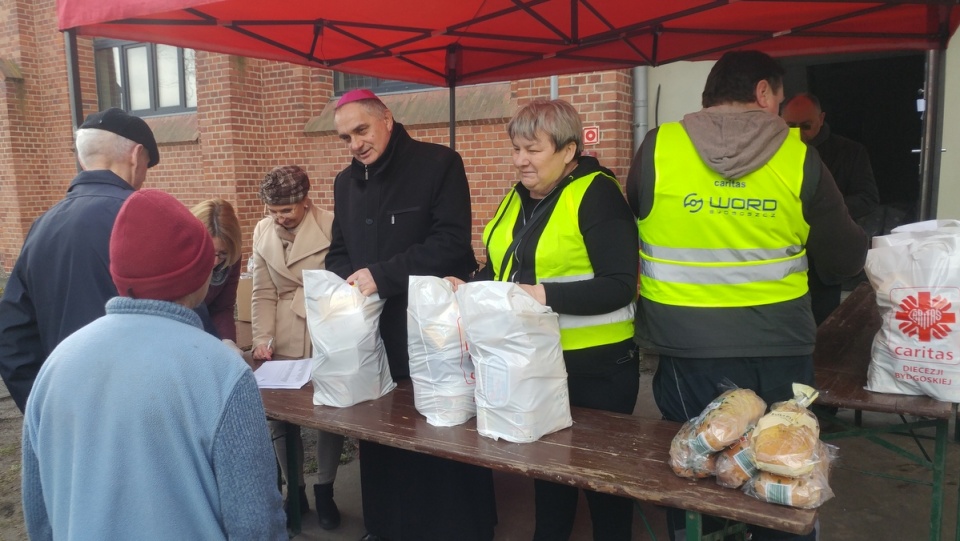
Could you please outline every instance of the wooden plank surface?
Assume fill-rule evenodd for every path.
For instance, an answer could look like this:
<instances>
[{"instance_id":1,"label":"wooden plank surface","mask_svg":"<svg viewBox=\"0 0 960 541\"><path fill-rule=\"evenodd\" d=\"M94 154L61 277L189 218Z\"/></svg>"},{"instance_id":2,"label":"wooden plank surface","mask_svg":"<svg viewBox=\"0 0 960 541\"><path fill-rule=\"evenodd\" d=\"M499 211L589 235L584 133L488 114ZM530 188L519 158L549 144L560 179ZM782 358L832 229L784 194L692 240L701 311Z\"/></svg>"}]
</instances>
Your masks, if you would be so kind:
<instances>
[{"instance_id":1,"label":"wooden plank surface","mask_svg":"<svg viewBox=\"0 0 960 541\"><path fill-rule=\"evenodd\" d=\"M873 339L882 324L878 309L875 293L869 284L862 282L818 328L814 360L817 389L821 392L816 404L828 406L884 413L906 414L948 420L952 415L952 405L929 397L871 392L865 389Z\"/></svg>"},{"instance_id":2,"label":"wooden plank surface","mask_svg":"<svg viewBox=\"0 0 960 541\"><path fill-rule=\"evenodd\" d=\"M457 427L433 427L415 410L411 385L408 379L385 397L346 408L313 406L311 385L298 390L261 390L268 417L306 427L324 430L386 445L442 457L516 474L628 497L645 502L682 508L794 533L806 533L813 529L817 511L796 509L761 502L736 490L719 487L713 478L696 481L677 477L667 464L669 444L681 425L676 423L579 408L572 409L574 425L530 443L498 441L478 435L475 418Z\"/></svg>"}]
</instances>

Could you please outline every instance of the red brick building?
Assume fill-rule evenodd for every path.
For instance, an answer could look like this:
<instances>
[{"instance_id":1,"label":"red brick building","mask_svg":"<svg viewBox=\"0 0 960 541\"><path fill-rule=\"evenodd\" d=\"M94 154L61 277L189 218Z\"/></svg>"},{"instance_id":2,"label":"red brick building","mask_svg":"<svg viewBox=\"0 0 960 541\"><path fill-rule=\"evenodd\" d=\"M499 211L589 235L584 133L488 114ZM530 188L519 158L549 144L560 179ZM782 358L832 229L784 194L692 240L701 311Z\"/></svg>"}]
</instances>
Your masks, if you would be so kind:
<instances>
[{"instance_id":1,"label":"red brick building","mask_svg":"<svg viewBox=\"0 0 960 541\"><path fill-rule=\"evenodd\" d=\"M245 233L244 256L249 255L252 228L264 213L256 194L259 181L272 166L295 163L305 168L313 183L312 197L321 206L332 209L332 180L349 161L349 153L333 132L334 73L301 66L197 51L195 57L195 107L173 114L145 116L160 144L161 162L149 172L146 187L167 190L189 205L217 195L236 204ZM10 272L33 220L62 197L77 171L73 146L64 38L56 27L55 0L1 0L0 5L0 219L0 269ZM535 79L458 88L456 146L464 159L473 197L475 250L481 258L480 231L515 178L505 125L518 106L532 99L550 96L550 78ZM587 147L622 180L628 171L633 145L632 83L628 69L558 77L560 97L574 103L586 126L600 127L600 143ZM433 89L381 95L414 138L449 145L448 89ZM98 90L93 39L78 40L84 115L99 110Z\"/></svg>"}]
</instances>

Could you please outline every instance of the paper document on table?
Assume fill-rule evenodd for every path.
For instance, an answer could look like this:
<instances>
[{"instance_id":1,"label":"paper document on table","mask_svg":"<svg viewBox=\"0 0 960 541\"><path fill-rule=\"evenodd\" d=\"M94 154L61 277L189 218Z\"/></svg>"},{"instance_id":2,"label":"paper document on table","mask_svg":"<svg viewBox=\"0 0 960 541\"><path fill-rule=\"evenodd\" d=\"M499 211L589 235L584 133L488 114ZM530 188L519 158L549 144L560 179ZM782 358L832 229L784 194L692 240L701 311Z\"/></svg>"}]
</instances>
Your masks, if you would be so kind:
<instances>
[{"instance_id":1,"label":"paper document on table","mask_svg":"<svg viewBox=\"0 0 960 541\"><path fill-rule=\"evenodd\" d=\"M259 388L278 389L299 389L310 380L311 372L311 359L302 359L298 360L277 360L264 362L254 373Z\"/></svg>"}]
</instances>

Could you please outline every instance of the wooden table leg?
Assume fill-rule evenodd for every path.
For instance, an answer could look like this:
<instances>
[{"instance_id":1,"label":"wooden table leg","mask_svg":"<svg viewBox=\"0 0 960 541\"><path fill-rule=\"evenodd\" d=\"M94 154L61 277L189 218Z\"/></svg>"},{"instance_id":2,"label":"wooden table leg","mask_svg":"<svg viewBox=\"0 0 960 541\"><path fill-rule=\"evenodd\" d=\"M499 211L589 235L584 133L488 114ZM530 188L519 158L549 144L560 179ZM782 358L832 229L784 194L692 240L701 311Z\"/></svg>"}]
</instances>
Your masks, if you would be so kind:
<instances>
[{"instance_id":1,"label":"wooden table leg","mask_svg":"<svg viewBox=\"0 0 960 541\"><path fill-rule=\"evenodd\" d=\"M932 488L931 511L929 540L934 541L940 540L942 527L944 480L946 461L949 419L941 419L936 422L936 433L935 448L932 466Z\"/></svg>"},{"instance_id":2,"label":"wooden table leg","mask_svg":"<svg viewBox=\"0 0 960 541\"><path fill-rule=\"evenodd\" d=\"M723 541L730 536L735 536L735 540L746 540L746 524L737 522L725 521L723 527L719 530L708 533L703 533L703 517L701 513L693 511L685 510L686 519L685 532L686 541Z\"/></svg>"},{"instance_id":3,"label":"wooden table leg","mask_svg":"<svg viewBox=\"0 0 960 541\"><path fill-rule=\"evenodd\" d=\"M702 521L702 516L699 512L689 511L685 511L686 519L686 526L685 533L686 541L701 541L702 531L703 526Z\"/></svg>"},{"instance_id":4,"label":"wooden table leg","mask_svg":"<svg viewBox=\"0 0 960 541\"><path fill-rule=\"evenodd\" d=\"M284 423L284 436L286 443L286 458L288 466L287 491L287 516L288 532L291 537L300 534L302 525L301 522L302 517L300 508L299 487L292 484L297 482L298 477L297 472L299 472L301 467L298 460L295 434L299 430L299 426L289 423Z\"/></svg>"}]
</instances>

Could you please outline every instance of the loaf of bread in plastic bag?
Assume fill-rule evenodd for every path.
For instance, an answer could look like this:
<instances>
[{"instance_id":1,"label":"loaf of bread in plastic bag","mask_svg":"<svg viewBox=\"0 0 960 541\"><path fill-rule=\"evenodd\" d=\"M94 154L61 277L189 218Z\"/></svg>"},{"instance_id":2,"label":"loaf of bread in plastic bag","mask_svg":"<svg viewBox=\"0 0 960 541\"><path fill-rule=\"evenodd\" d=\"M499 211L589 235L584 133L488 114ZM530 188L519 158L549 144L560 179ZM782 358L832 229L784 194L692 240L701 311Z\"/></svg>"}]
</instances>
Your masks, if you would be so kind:
<instances>
[{"instance_id":1,"label":"loaf of bread in plastic bag","mask_svg":"<svg viewBox=\"0 0 960 541\"><path fill-rule=\"evenodd\" d=\"M744 489L745 493L767 502L807 509L818 507L834 496L833 492L829 485L829 474L830 464L836 455L836 448L818 441L817 450L814 454L816 459L814 468L807 474L797 477L790 477L762 471L747 484Z\"/></svg>"},{"instance_id":2,"label":"loaf of bread in plastic bag","mask_svg":"<svg viewBox=\"0 0 960 541\"><path fill-rule=\"evenodd\" d=\"M755 425L766 410L766 404L753 390L737 388L725 392L710 403L695 422L697 439L703 451L709 450L715 452L720 451L736 442L751 426Z\"/></svg>"},{"instance_id":3,"label":"loaf of bread in plastic bag","mask_svg":"<svg viewBox=\"0 0 960 541\"><path fill-rule=\"evenodd\" d=\"M685 422L671 443L669 463L673 471L679 476L686 478L703 478L714 474L716 466L716 452L697 450L696 438L693 422Z\"/></svg>"},{"instance_id":4,"label":"loaf of bread in plastic bag","mask_svg":"<svg viewBox=\"0 0 960 541\"><path fill-rule=\"evenodd\" d=\"M756 474L757 470L749 440L749 434L745 434L736 442L726 449L718 453L716 461L716 478L719 485L729 488L739 488Z\"/></svg>"},{"instance_id":5,"label":"loaf of bread in plastic bag","mask_svg":"<svg viewBox=\"0 0 960 541\"><path fill-rule=\"evenodd\" d=\"M815 465L814 455L819 441L819 425L815 415L805 407L792 400L773 405L771 411L759 420L751 435L751 446L758 469L771 473L791 477L799 477L810 473Z\"/></svg>"}]
</instances>

